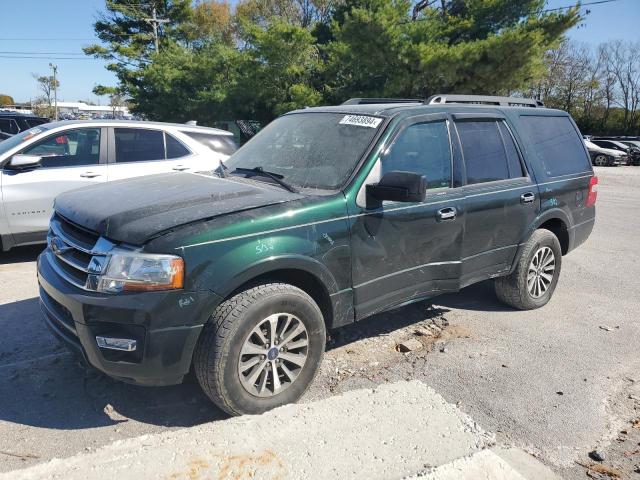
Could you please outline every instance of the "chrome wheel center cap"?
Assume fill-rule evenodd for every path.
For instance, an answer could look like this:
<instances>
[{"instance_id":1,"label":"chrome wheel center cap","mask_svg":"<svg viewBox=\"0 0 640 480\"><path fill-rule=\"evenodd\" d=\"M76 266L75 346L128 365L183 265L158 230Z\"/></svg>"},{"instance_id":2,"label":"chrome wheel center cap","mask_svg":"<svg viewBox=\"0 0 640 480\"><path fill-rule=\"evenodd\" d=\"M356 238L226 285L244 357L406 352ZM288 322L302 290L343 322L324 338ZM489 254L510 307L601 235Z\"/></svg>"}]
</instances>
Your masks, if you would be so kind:
<instances>
[{"instance_id":1,"label":"chrome wheel center cap","mask_svg":"<svg viewBox=\"0 0 640 480\"><path fill-rule=\"evenodd\" d=\"M269 349L267 353L267 358L269 361L273 361L276 360L279 354L279 349L276 347L272 347L274 348Z\"/></svg>"}]
</instances>

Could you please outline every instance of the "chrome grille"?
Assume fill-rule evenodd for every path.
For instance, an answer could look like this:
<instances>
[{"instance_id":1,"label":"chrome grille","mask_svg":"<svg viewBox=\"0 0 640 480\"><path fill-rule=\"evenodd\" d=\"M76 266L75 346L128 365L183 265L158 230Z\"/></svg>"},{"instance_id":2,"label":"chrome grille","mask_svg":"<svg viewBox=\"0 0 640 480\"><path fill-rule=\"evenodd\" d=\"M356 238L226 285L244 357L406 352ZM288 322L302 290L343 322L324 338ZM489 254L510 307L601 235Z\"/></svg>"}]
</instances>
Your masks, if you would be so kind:
<instances>
[{"instance_id":1,"label":"chrome grille","mask_svg":"<svg viewBox=\"0 0 640 480\"><path fill-rule=\"evenodd\" d=\"M47 239L48 248L52 258L52 265L59 275L75 286L87 290L95 290L97 285L97 277L101 272L101 268L105 264L108 252L114 247L112 243L100 237L97 233L83 228L67 220L56 212L50 221L50 228Z\"/></svg>"}]
</instances>

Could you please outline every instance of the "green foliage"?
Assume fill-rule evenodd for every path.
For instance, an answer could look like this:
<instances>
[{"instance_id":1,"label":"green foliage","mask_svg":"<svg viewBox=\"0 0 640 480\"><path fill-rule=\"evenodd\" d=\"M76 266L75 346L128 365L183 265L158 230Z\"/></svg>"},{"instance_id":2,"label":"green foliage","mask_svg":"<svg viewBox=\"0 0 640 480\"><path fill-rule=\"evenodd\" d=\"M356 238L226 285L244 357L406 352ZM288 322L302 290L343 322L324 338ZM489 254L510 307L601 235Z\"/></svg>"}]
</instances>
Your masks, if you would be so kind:
<instances>
[{"instance_id":1,"label":"green foliage","mask_svg":"<svg viewBox=\"0 0 640 480\"><path fill-rule=\"evenodd\" d=\"M102 44L87 48L86 53L113 60L108 68L118 75L120 92L128 96L136 111L154 119L180 121L195 119L203 123L232 118L250 118L266 122L287 110L326 103L339 103L351 97L370 96L423 97L440 92L499 94L523 88L545 73L544 52L558 44L564 33L579 21L577 8L554 13L541 13L545 0L449 0L415 2L411 0L241 0L232 11L226 2L204 1L192 6L189 0L158 1L157 17L171 20L160 29L159 52L155 51L149 22L149 3L131 0L107 0L108 14L94 25Z\"/></svg>"},{"instance_id":2,"label":"green foliage","mask_svg":"<svg viewBox=\"0 0 640 480\"><path fill-rule=\"evenodd\" d=\"M562 14L537 14L543 2L536 0L516 2L509 0L474 0L445 2L444 9L429 8L420 12L415 21L411 20L412 3L407 0L371 0L366 2L356 1L342 12L339 20L333 23L333 40L327 46L329 61L327 83L334 101L353 96L382 96L425 97L435 93L502 93L523 87L532 79L544 73L543 57L546 50L555 46L564 32L580 20L576 8Z\"/></svg>"},{"instance_id":3,"label":"green foliage","mask_svg":"<svg viewBox=\"0 0 640 480\"><path fill-rule=\"evenodd\" d=\"M14 105L15 103L13 97L10 96L5 94L0 94L0 105Z\"/></svg>"}]
</instances>

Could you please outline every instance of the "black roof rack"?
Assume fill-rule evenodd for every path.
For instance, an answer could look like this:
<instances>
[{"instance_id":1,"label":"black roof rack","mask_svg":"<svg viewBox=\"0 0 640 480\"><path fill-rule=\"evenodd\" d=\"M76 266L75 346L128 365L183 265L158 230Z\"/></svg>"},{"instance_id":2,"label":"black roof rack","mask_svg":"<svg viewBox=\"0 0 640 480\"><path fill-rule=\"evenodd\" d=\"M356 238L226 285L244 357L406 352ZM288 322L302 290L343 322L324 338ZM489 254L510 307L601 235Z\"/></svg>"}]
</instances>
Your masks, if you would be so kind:
<instances>
[{"instance_id":1,"label":"black roof rack","mask_svg":"<svg viewBox=\"0 0 640 480\"><path fill-rule=\"evenodd\" d=\"M342 103L342 105L356 105L379 104L393 104L412 103L416 103L423 104L425 100L421 99L413 99L391 98L352 98Z\"/></svg>"},{"instance_id":2,"label":"black roof rack","mask_svg":"<svg viewBox=\"0 0 640 480\"><path fill-rule=\"evenodd\" d=\"M527 98L495 96L473 95L454 95L439 94L429 97L425 103L430 105L445 104L472 104L487 105L510 106L521 106L537 108L544 107L544 103L539 100Z\"/></svg>"}]
</instances>

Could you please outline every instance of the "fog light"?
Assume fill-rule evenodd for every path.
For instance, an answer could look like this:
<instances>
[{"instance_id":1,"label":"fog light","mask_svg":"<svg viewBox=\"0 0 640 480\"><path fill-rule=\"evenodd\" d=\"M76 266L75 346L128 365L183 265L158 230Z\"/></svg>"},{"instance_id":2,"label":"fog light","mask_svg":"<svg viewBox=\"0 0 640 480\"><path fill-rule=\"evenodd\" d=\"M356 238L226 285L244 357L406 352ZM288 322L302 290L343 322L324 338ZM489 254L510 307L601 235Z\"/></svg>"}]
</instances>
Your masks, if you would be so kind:
<instances>
[{"instance_id":1,"label":"fog light","mask_svg":"<svg viewBox=\"0 0 640 480\"><path fill-rule=\"evenodd\" d=\"M96 340L97 344L100 348L123 351L131 352L136 350L137 346L137 341L132 339L113 338L109 337L100 336L96 336Z\"/></svg>"}]
</instances>

